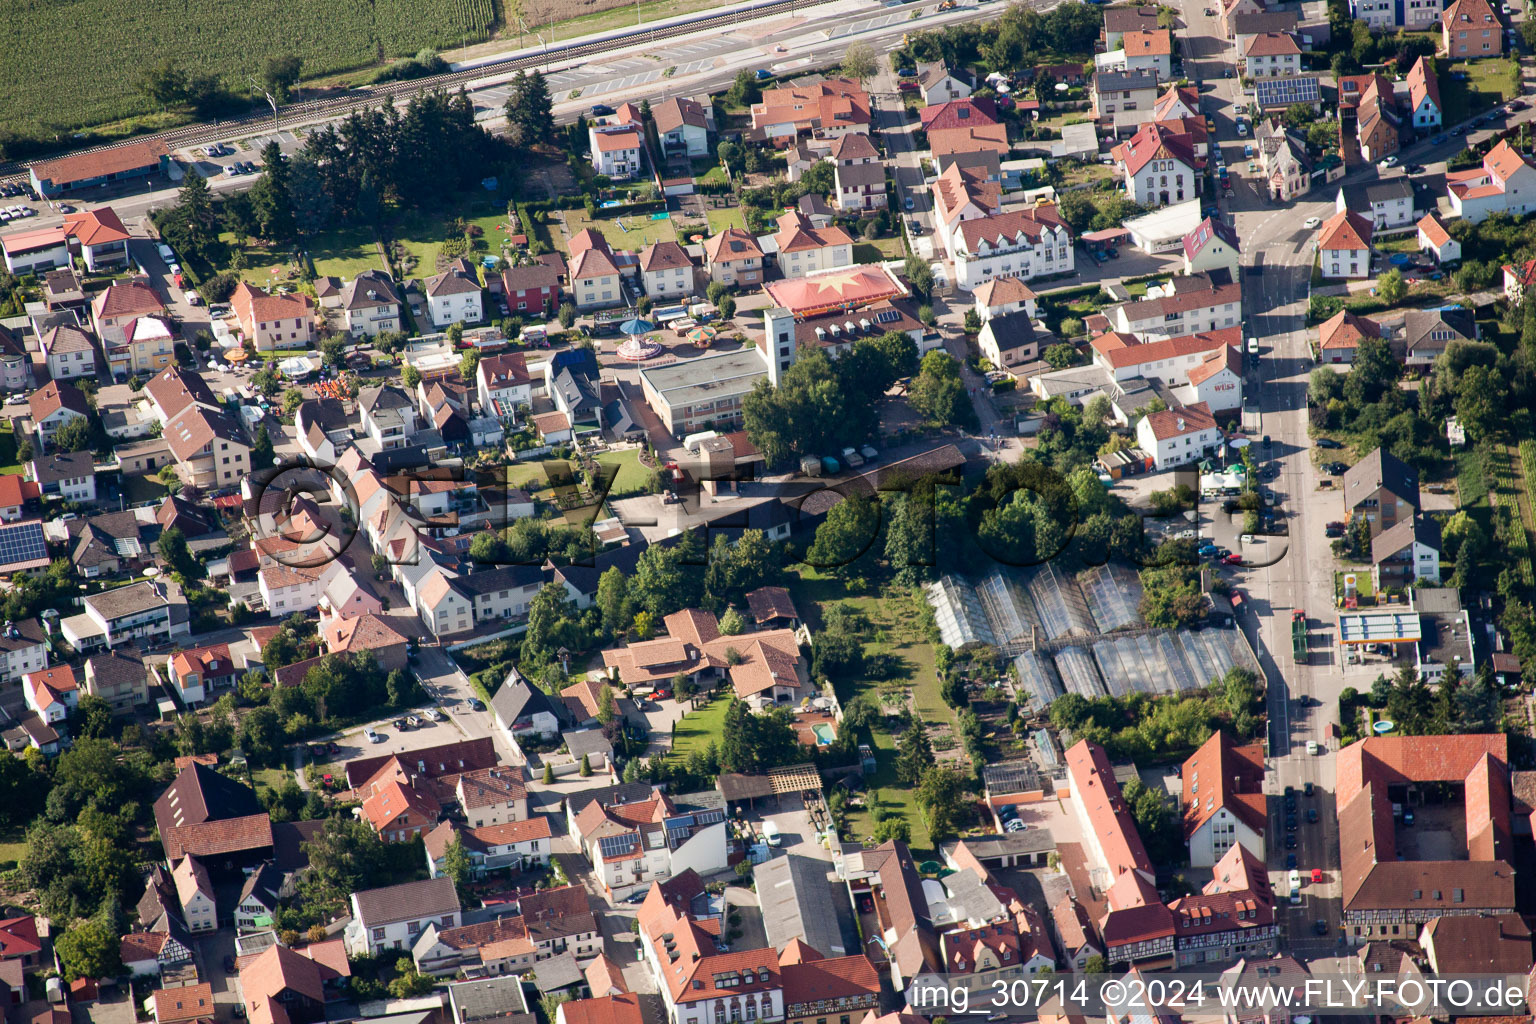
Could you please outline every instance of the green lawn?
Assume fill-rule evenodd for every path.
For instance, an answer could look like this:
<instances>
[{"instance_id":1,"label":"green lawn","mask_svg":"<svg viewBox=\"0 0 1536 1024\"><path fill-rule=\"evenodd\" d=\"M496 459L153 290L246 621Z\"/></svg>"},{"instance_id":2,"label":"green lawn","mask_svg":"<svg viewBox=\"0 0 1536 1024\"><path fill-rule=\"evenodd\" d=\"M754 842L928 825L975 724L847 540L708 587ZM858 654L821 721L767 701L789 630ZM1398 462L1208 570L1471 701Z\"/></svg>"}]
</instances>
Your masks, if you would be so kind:
<instances>
[{"instance_id":1,"label":"green lawn","mask_svg":"<svg viewBox=\"0 0 1536 1024\"><path fill-rule=\"evenodd\" d=\"M27 852L28 846L21 831L17 830L0 836L0 848L0 862L6 862L19 861Z\"/></svg>"},{"instance_id":2,"label":"green lawn","mask_svg":"<svg viewBox=\"0 0 1536 1024\"><path fill-rule=\"evenodd\" d=\"M694 749L704 750L712 742L718 743L723 733L723 721L732 700L728 690L723 692L701 710L688 713L675 726L672 753L675 758L685 761Z\"/></svg>"},{"instance_id":3,"label":"green lawn","mask_svg":"<svg viewBox=\"0 0 1536 1024\"><path fill-rule=\"evenodd\" d=\"M601 216L591 220L583 210L572 210L565 213L568 236L573 236L588 228L594 228L602 233L612 248L637 251L652 243L678 240L672 220L650 220L650 213L621 215L617 217ZM566 244L562 242L561 247L566 249Z\"/></svg>"},{"instance_id":4,"label":"green lawn","mask_svg":"<svg viewBox=\"0 0 1536 1024\"><path fill-rule=\"evenodd\" d=\"M263 789L274 791L279 788L285 779L291 776L291 771L280 768L262 768L251 770L252 779L258 792Z\"/></svg>"},{"instance_id":5,"label":"green lawn","mask_svg":"<svg viewBox=\"0 0 1536 1024\"><path fill-rule=\"evenodd\" d=\"M618 466L618 472L609 493L616 496L643 491L653 471L641 465L639 458L639 449L630 449L623 451L606 453L598 457L599 464L606 466Z\"/></svg>"},{"instance_id":6,"label":"green lawn","mask_svg":"<svg viewBox=\"0 0 1536 1024\"><path fill-rule=\"evenodd\" d=\"M746 227L743 215L739 207L733 207L726 209L711 209L707 210L710 235L717 235L728 228L734 227L745 231Z\"/></svg>"},{"instance_id":7,"label":"green lawn","mask_svg":"<svg viewBox=\"0 0 1536 1024\"><path fill-rule=\"evenodd\" d=\"M0 419L0 473L21 473L24 469L19 463L17 457L17 442L12 431L10 420Z\"/></svg>"},{"instance_id":8,"label":"green lawn","mask_svg":"<svg viewBox=\"0 0 1536 1024\"><path fill-rule=\"evenodd\" d=\"M523 489L531 493L536 493L550 488L550 477L546 470L546 460L513 463L507 470L507 482L509 486Z\"/></svg>"},{"instance_id":9,"label":"green lawn","mask_svg":"<svg viewBox=\"0 0 1536 1024\"><path fill-rule=\"evenodd\" d=\"M507 216L505 203L490 197L474 197L458 205L442 210L412 210L402 215L390 228L390 236L416 259L415 273L424 278L437 273L436 263L442 243L452 234L456 219L461 218L469 225L479 228L482 233L478 239L485 247L476 251L486 255L500 255L510 235L523 233L516 219Z\"/></svg>"},{"instance_id":10,"label":"green lawn","mask_svg":"<svg viewBox=\"0 0 1536 1024\"><path fill-rule=\"evenodd\" d=\"M335 276L344 281L352 280L359 272L371 269L385 269L385 264L379 255L371 228L346 227L326 231L311 242L309 249L318 276ZM273 250L263 245L249 244L245 251L245 266L240 272L245 281L267 287L286 281L297 281L298 275L287 252ZM233 237L226 232L222 237L225 242L231 242Z\"/></svg>"},{"instance_id":11,"label":"green lawn","mask_svg":"<svg viewBox=\"0 0 1536 1024\"><path fill-rule=\"evenodd\" d=\"M905 252L901 237L890 237L859 241L854 245L853 258L856 263L873 263L903 258Z\"/></svg>"},{"instance_id":12,"label":"green lawn","mask_svg":"<svg viewBox=\"0 0 1536 1024\"><path fill-rule=\"evenodd\" d=\"M697 182L703 184L726 185L728 180L725 168L708 157L703 158L696 158L693 162L693 168ZM701 165L706 169L700 170Z\"/></svg>"},{"instance_id":13,"label":"green lawn","mask_svg":"<svg viewBox=\"0 0 1536 1024\"><path fill-rule=\"evenodd\" d=\"M1512 98L1515 94L1511 88L1510 61L1502 58L1490 58L1481 60L1455 63L1439 73L1444 123L1454 124ZM1465 73L1466 80L1457 77L1457 73Z\"/></svg>"}]
</instances>

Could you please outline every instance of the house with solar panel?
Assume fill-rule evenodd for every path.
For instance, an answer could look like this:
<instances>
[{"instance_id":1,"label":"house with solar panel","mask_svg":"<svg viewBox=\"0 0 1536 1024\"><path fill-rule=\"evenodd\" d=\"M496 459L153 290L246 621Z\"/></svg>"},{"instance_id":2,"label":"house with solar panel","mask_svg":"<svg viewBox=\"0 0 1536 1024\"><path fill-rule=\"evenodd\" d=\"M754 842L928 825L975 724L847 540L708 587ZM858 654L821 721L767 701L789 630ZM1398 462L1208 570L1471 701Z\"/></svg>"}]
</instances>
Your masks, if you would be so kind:
<instances>
[{"instance_id":1,"label":"house with solar panel","mask_svg":"<svg viewBox=\"0 0 1536 1024\"><path fill-rule=\"evenodd\" d=\"M725 807L706 796L673 799L657 789L644 796L619 803L601 799L589 801L573 819L574 835L593 866L594 873L611 899L620 899L641 890L654 881L667 879L690 869L706 876L726 869L728 848Z\"/></svg>"}]
</instances>

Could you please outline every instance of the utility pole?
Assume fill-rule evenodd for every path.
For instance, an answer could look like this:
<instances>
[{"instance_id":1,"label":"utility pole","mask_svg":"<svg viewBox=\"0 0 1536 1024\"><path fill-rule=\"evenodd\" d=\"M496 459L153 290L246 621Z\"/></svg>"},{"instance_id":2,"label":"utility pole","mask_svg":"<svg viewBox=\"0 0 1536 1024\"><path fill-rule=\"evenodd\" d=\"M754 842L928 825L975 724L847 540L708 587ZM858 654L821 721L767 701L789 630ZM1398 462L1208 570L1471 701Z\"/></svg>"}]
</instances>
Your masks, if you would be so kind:
<instances>
[{"instance_id":1,"label":"utility pole","mask_svg":"<svg viewBox=\"0 0 1536 1024\"><path fill-rule=\"evenodd\" d=\"M278 110L278 102L273 94L262 87L253 76L248 75L248 79L257 93L264 96L272 109L274 120L274 133L280 132L281 128Z\"/></svg>"}]
</instances>

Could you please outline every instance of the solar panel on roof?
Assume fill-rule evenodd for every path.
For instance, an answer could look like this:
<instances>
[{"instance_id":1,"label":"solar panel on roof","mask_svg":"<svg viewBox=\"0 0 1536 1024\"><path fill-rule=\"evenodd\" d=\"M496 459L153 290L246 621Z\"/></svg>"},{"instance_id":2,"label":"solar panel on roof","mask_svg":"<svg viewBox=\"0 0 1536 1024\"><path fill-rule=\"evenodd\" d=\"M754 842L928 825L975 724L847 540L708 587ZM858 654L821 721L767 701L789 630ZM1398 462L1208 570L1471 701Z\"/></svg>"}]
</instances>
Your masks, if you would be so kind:
<instances>
[{"instance_id":1,"label":"solar panel on roof","mask_svg":"<svg viewBox=\"0 0 1536 1024\"><path fill-rule=\"evenodd\" d=\"M629 853L635 849L638 840L637 833L626 833L619 835L604 837L599 840L600 854L605 858L617 856Z\"/></svg>"},{"instance_id":2,"label":"solar panel on roof","mask_svg":"<svg viewBox=\"0 0 1536 1024\"><path fill-rule=\"evenodd\" d=\"M28 522L0 528L0 566L42 559L47 560L47 550L41 522Z\"/></svg>"},{"instance_id":3,"label":"solar panel on roof","mask_svg":"<svg viewBox=\"0 0 1536 1024\"><path fill-rule=\"evenodd\" d=\"M883 310L876 313L875 320L879 323L892 323L901 321L901 314L895 310Z\"/></svg>"},{"instance_id":4,"label":"solar panel on roof","mask_svg":"<svg viewBox=\"0 0 1536 1024\"><path fill-rule=\"evenodd\" d=\"M1281 106L1299 102L1315 103L1319 101L1320 97L1318 79L1314 77L1295 77L1287 78L1260 79L1255 84L1255 98L1261 107Z\"/></svg>"}]
</instances>

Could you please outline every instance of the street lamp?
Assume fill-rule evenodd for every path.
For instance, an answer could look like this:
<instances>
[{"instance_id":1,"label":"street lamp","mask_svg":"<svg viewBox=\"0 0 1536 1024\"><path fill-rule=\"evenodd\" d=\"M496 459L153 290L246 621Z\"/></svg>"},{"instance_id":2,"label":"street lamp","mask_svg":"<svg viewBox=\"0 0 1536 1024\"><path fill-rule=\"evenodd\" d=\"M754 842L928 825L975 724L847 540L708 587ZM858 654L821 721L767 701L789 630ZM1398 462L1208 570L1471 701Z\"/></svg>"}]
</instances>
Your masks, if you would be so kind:
<instances>
[{"instance_id":1,"label":"street lamp","mask_svg":"<svg viewBox=\"0 0 1536 1024\"><path fill-rule=\"evenodd\" d=\"M253 76L248 75L248 79L257 93L264 96L272 109L274 117L274 133L281 131L278 109L278 102L273 94L262 87Z\"/></svg>"}]
</instances>

